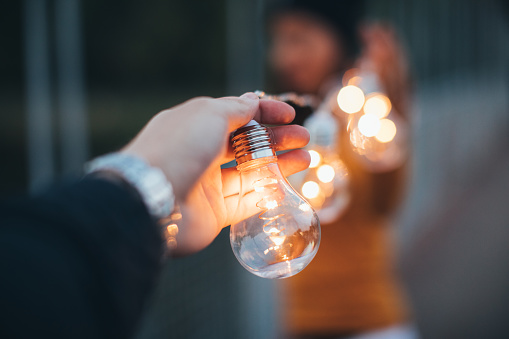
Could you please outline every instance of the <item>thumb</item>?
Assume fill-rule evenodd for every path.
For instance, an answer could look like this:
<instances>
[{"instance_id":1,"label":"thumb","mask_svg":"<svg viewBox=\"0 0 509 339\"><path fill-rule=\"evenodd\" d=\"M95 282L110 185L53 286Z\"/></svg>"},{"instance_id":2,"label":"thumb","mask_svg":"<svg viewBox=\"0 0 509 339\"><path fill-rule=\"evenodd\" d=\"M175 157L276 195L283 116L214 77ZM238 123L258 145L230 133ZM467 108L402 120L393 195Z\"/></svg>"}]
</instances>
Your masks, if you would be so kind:
<instances>
[{"instance_id":1,"label":"thumb","mask_svg":"<svg viewBox=\"0 0 509 339\"><path fill-rule=\"evenodd\" d=\"M259 109L259 99L257 95L251 92L248 92L239 97L228 97L217 99L217 112L227 118L229 124L228 127L228 131L231 132L247 124L251 120L252 120Z\"/></svg>"}]
</instances>

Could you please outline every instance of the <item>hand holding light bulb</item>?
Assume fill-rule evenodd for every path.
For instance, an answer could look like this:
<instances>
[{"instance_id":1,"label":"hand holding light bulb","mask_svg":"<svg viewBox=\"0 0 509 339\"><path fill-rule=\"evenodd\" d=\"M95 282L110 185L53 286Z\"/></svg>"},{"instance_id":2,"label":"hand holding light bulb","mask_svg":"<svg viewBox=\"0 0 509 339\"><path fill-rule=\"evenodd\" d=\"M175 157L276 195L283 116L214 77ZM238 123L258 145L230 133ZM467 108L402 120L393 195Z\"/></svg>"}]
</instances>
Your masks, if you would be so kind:
<instances>
[{"instance_id":1,"label":"hand holding light bulb","mask_svg":"<svg viewBox=\"0 0 509 339\"><path fill-rule=\"evenodd\" d=\"M376 24L363 27L362 33L363 45L363 52L356 69L352 69L346 72L343 81L343 87L337 95L337 106L341 111L349 136L352 149L359 155L362 162L369 170L377 172L387 172L400 167L407 157L409 145L408 130L408 125L400 112L406 113L409 88L407 65L401 48L398 43L393 30L385 26Z\"/></svg>"},{"instance_id":2,"label":"hand holding light bulb","mask_svg":"<svg viewBox=\"0 0 509 339\"><path fill-rule=\"evenodd\" d=\"M161 168L173 186L183 217L183 223L179 225L175 255L191 254L204 248L218 235L222 228L234 222L234 214L237 207L240 188L240 176L235 168L221 169L220 165L233 159L233 155L229 139L230 133L254 119L260 122L276 125L290 123L294 117L294 110L287 104L270 100L259 100L256 95L249 93L239 98L235 97L217 99L205 98L197 98L175 107L161 112L152 119L130 144L121 151L146 159L152 165ZM309 134L303 127L290 125L271 128L277 151L304 147L309 139ZM282 154L279 158L279 164L283 173L288 175L307 168L309 161L309 154L301 149Z\"/></svg>"}]
</instances>

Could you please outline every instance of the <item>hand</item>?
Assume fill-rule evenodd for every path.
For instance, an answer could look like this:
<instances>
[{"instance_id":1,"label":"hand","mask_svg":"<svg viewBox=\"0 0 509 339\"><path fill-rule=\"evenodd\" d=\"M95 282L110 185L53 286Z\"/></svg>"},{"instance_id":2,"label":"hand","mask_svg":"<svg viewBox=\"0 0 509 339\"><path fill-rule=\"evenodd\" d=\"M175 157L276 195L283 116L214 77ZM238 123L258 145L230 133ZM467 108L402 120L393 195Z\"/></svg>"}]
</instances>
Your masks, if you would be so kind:
<instances>
[{"instance_id":1,"label":"hand","mask_svg":"<svg viewBox=\"0 0 509 339\"><path fill-rule=\"evenodd\" d=\"M172 184L183 215L182 224L180 224L175 254L180 255L194 253L209 245L222 229L230 224L237 206L240 183L240 177L235 167L221 170L220 165L234 159L229 144L230 133L254 119L261 123L276 125L292 122L295 114L293 109L285 103L269 100L260 100L251 92L239 97L233 97L217 99L203 98L194 99L171 109L163 111L154 117L130 144L121 151L144 158L153 166L160 167ZM272 127L277 151L304 147L309 140L309 133L302 127L294 125ZM284 174L289 175L304 169L309 165L309 154L302 150L294 150L279 156L279 164Z\"/></svg>"}]
</instances>

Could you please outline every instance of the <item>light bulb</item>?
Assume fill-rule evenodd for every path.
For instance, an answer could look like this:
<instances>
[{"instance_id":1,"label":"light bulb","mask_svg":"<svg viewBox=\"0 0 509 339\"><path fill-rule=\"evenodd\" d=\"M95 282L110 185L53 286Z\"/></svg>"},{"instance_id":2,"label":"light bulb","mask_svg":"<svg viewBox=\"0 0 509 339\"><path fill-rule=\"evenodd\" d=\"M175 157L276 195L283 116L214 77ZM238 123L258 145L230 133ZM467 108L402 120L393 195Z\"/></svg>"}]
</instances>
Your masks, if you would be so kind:
<instances>
[{"instance_id":1,"label":"light bulb","mask_svg":"<svg viewBox=\"0 0 509 339\"><path fill-rule=\"evenodd\" d=\"M315 198L319 195L320 191L320 188L318 184L314 181L306 181L302 186L302 192L305 197L309 199L311 199Z\"/></svg>"},{"instance_id":2,"label":"light bulb","mask_svg":"<svg viewBox=\"0 0 509 339\"><path fill-rule=\"evenodd\" d=\"M250 272L258 276L266 278L285 278L296 274L306 267L313 258L318 250L320 239L320 226L318 218L314 210L290 185L281 173L268 129L264 126L253 121L235 132L232 138L232 143L240 174L241 186L236 216L230 230L230 240L233 251L239 262Z\"/></svg>"},{"instance_id":3,"label":"light bulb","mask_svg":"<svg viewBox=\"0 0 509 339\"><path fill-rule=\"evenodd\" d=\"M317 152L314 150L309 150L308 152L310 155L310 163L309 168L314 168L316 167L320 164L321 160L321 155Z\"/></svg>"},{"instance_id":4,"label":"light bulb","mask_svg":"<svg viewBox=\"0 0 509 339\"><path fill-rule=\"evenodd\" d=\"M333 167L329 165L321 165L317 170L317 175L319 180L323 183L327 183L331 182L334 178L335 174L335 171Z\"/></svg>"},{"instance_id":5,"label":"light bulb","mask_svg":"<svg viewBox=\"0 0 509 339\"><path fill-rule=\"evenodd\" d=\"M337 99L339 107L347 114L338 114L344 121L353 150L358 154L363 165L370 170L376 172L384 172L393 170L400 166L406 158L408 153L408 128L407 124L394 109L389 98L384 92L378 75L370 62L362 62L359 69L351 69L345 72L342 83L344 87L339 92ZM320 220L325 221L319 213ZM364 94L361 101L360 93ZM326 164L325 160L319 164ZM316 207L311 201L312 206Z\"/></svg>"},{"instance_id":6,"label":"light bulb","mask_svg":"<svg viewBox=\"0 0 509 339\"><path fill-rule=\"evenodd\" d=\"M315 210L322 224L332 222L338 218L346 209L350 200L349 179L348 170L339 157L338 142L338 138L340 131L339 125L336 119L329 110L324 109L317 111L306 120L304 125L309 131L311 136L308 148L311 156L311 163L308 169L294 175L289 178L291 183L297 188L308 201ZM319 159L314 162L313 159Z\"/></svg>"},{"instance_id":7,"label":"light bulb","mask_svg":"<svg viewBox=\"0 0 509 339\"><path fill-rule=\"evenodd\" d=\"M387 119L384 119L380 120L380 129L375 136L378 141L383 143L387 143L393 140L396 135L397 131L397 128L395 124L392 120Z\"/></svg>"},{"instance_id":8,"label":"light bulb","mask_svg":"<svg viewBox=\"0 0 509 339\"><path fill-rule=\"evenodd\" d=\"M350 131L350 142L354 151L359 155L364 165L371 170L377 172L384 172L392 170L400 166L406 158L408 150L407 124L398 116L397 112L392 111L387 118L382 119L370 114L366 114L362 116L356 121L352 122L352 127Z\"/></svg>"},{"instance_id":9,"label":"light bulb","mask_svg":"<svg viewBox=\"0 0 509 339\"><path fill-rule=\"evenodd\" d=\"M380 93L371 93L367 98L363 109L365 114L369 114L377 116L380 119L384 118L388 115L391 110L391 103L387 96Z\"/></svg>"},{"instance_id":10,"label":"light bulb","mask_svg":"<svg viewBox=\"0 0 509 339\"><path fill-rule=\"evenodd\" d=\"M379 131L381 127L381 124L379 119L377 116L369 114L364 114L366 115L361 116L358 122L358 126L359 130L364 136L368 137L372 137L376 135Z\"/></svg>"},{"instance_id":11,"label":"light bulb","mask_svg":"<svg viewBox=\"0 0 509 339\"><path fill-rule=\"evenodd\" d=\"M322 162L320 166L313 168L309 168L300 176L295 175L290 178L292 183L299 188L302 194L308 201L315 210L321 222L326 224L332 222L338 218L346 209L350 200L349 177L347 168L339 158L336 151L332 148L326 148L315 145L313 147L321 154Z\"/></svg>"}]
</instances>

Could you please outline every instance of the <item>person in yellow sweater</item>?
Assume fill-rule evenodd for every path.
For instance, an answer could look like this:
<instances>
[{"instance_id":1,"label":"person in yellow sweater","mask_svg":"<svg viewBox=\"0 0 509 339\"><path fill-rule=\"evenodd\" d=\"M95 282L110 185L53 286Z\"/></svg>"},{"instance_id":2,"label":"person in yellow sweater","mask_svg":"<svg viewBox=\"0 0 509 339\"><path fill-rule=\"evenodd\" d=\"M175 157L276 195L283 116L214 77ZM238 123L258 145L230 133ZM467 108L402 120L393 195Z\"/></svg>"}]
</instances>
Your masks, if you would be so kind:
<instances>
[{"instance_id":1,"label":"person in yellow sweater","mask_svg":"<svg viewBox=\"0 0 509 339\"><path fill-rule=\"evenodd\" d=\"M394 270L394 246L392 236L391 218L401 202L407 170L406 162L392 170L381 173L373 173L361 163L351 147L349 137L343 124L338 143L341 158L350 173L350 204L336 221L322 225L322 235L320 248L315 258L303 272L281 282L281 315L284 326L282 335L287 338L416 338L417 334L410 325L410 313ZM274 91L316 95L323 100L340 84L344 72L361 61L368 61L379 78L381 86L402 119L406 119L410 85L406 61L394 32L390 27L382 25L359 25L362 14L362 2L334 0L293 0L271 9L268 18L269 48L269 63L276 88L270 88ZM300 114L295 120L301 124L307 116Z\"/></svg>"}]
</instances>

